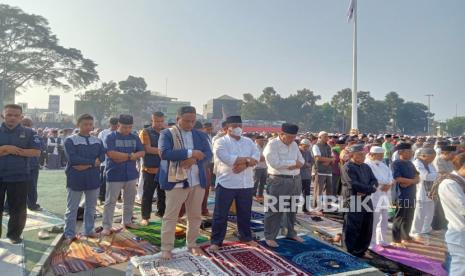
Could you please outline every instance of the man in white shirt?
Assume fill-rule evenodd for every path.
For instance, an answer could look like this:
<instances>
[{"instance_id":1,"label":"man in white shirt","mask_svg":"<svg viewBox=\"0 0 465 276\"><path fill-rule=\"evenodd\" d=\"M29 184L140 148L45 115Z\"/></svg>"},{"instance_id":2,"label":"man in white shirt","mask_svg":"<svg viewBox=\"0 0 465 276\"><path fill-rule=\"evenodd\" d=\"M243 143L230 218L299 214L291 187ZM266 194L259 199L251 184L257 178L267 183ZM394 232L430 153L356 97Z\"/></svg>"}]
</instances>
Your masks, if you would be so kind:
<instances>
[{"instance_id":1,"label":"man in white shirt","mask_svg":"<svg viewBox=\"0 0 465 276\"><path fill-rule=\"evenodd\" d=\"M235 201L237 210L237 220L239 240L245 243L249 243L253 242L250 226L252 204L254 187L253 176L253 167L257 165L260 159L260 153L257 147L252 140L246 137L242 137L242 121L240 116L231 116L226 119L227 125L227 135L217 140L214 147L213 151L217 165L217 179L218 185L215 191L215 206L213 216L212 230L210 251L216 252L222 244L226 234L227 227L228 213L233 201Z\"/></svg>"},{"instance_id":2,"label":"man in white shirt","mask_svg":"<svg viewBox=\"0 0 465 276\"><path fill-rule=\"evenodd\" d=\"M436 154L435 150L431 148L420 148L418 152L418 158L413 162L420 176L420 181L417 185L416 192L415 213L410 234L415 240L420 240L420 235L429 234L432 230L431 226L434 213L434 202L429 196L432 186L438 175L432 163L435 158Z\"/></svg>"},{"instance_id":3,"label":"man in white shirt","mask_svg":"<svg viewBox=\"0 0 465 276\"><path fill-rule=\"evenodd\" d=\"M465 154L459 154L454 159L453 164L454 162L455 171L448 177L439 184L438 194L444 210L445 216L448 222L448 228L445 237L449 253L451 256L451 263L449 271L449 276L460 276L465 275Z\"/></svg>"},{"instance_id":4,"label":"man in white shirt","mask_svg":"<svg viewBox=\"0 0 465 276\"><path fill-rule=\"evenodd\" d=\"M301 191L301 184L300 169L304 164L304 159L295 140L298 132L298 126L286 123L282 125L282 129L279 136L269 141L263 152L268 168L269 177L267 189L267 195L265 199L267 210L265 216L265 236L266 244L271 247L278 247L276 239L279 232L283 215L285 215L285 224L287 228L287 237L303 243L303 238L298 236L294 228L297 210L296 197L300 197Z\"/></svg>"},{"instance_id":5,"label":"man in white shirt","mask_svg":"<svg viewBox=\"0 0 465 276\"><path fill-rule=\"evenodd\" d=\"M377 245L385 246L388 245L388 211L390 199L389 198L389 191L394 183L392 172L383 160L385 150L381 147L377 146L372 146L368 157L364 162L370 167L378 182L378 187L376 192L371 195L371 198L374 210L373 217L373 226L372 237L370 245L370 249Z\"/></svg>"},{"instance_id":6,"label":"man in white shirt","mask_svg":"<svg viewBox=\"0 0 465 276\"><path fill-rule=\"evenodd\" d=\"M260 135L259 135L255 138L255 142L260 152L260 160L256 167L254 169L254 195L258 201L262 201L263 199L263 194L267 179L267 167L265 159L263 155L263 151L267 141L264 136Z\"/></svg>"}]
</instances>

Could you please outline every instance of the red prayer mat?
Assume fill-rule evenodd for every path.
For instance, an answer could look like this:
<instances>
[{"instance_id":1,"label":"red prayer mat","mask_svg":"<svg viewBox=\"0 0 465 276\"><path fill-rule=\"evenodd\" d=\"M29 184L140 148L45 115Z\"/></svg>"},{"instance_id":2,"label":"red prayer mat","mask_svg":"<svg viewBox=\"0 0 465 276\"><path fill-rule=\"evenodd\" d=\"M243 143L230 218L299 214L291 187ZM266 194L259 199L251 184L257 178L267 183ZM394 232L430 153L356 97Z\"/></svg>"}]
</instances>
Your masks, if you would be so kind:
<instances>
[{"instance_id":1,"label":"red prayer mat","mask_svg":"<svg viewBox=\"0 0 465 276\"><path fill-rule=\"evenodd\" d=\"M242 275L246 276L253 275L273 275L277 276L292 275L309 275L304 272L287 261L260 245L256 246L251 246L238 242L225 242L218 252L214 253L209 251L207 245L202 247L206 253L206 255L210 258L226 272L230 275Z\"/></svg>"}]
</instances>

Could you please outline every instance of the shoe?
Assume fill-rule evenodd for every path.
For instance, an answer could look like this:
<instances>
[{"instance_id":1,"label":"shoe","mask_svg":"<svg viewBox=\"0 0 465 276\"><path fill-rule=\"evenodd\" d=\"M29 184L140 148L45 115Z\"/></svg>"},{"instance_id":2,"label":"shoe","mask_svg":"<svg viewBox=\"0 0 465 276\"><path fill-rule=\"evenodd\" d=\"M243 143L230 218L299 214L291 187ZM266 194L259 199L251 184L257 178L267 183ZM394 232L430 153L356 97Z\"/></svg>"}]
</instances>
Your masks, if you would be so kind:
<instances>
[{"instance_id":1,"label":"shoe","mask_svg":"<svg viewBox=\"0 0 465 276\"><path fill-rule=\"evenodd\" d=\"M50 235L48 231L43 229L39 231L38 234L38 238L42 240L47 239L51 238L50 237Z\"/></svg>"},{"instance_id":2,"label":"shoe","mask_svg":"<svg viewBox=\"0 0 465 276\"><path fill-rule=\"evenodd\" d=\"M141 226L145 226L149 225L149 220L148 219L145 219L141 220L140 224Z\"/></svg>"}]
</instances>

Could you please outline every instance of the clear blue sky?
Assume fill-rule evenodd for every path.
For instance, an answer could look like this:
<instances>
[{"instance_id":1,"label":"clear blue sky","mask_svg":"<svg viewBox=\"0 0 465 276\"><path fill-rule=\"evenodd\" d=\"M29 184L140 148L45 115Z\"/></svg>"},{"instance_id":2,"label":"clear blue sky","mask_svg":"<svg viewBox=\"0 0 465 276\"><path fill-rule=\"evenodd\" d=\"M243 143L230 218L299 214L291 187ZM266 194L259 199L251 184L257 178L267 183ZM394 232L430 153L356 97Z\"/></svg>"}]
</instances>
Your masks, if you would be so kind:
<instances>
[{"instance_id":1,"label":"clear blue sky","mask_svg":"<svg viewBox=\"0 0 465 276\"><path fill-rule=\"evenodd\" d=\"M243 93L260 94L264 87L272 86L284 96L304 87L313 90L327 101L338 90L351 86L352 64L352 29L346 18L348 0L183 0L156 1L144 0L77 0L73 1L51 0L0 0L1 2L17 6L30 13L40 14L49 20L51 28L64 46L78 48L88 57L98 63L98 70L103 81L125 79L129 74L145 77L150 90L165 92L165 78L168 78L168 95L190 101L199 108L209 99L226 93L240 99ZM436 113L436 120L454 116L457 102L460 116L465 114L465 1L461 0L359 0L359 90L370 91L375 98L382 98L388 91L397 91L403 98L427 103L425 95L433 92L432 111ZM47 100L40 92L41 88L31 87L18 101L29 101L31 106L46 106ZM64 97L63 110L72 114L74 96L70 93Z\"/></svg>"}]
</instances>

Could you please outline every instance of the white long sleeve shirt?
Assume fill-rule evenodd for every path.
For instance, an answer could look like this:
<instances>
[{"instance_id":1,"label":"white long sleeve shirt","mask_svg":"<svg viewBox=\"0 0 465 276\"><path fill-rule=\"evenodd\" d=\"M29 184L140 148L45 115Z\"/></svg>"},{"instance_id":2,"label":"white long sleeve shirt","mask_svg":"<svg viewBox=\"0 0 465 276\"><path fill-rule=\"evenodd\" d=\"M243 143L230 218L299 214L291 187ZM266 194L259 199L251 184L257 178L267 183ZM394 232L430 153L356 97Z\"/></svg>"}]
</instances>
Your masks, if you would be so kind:
<instances>
[{"instance_id":1,"label":"white long sleeve shirt","mask_svg":"<svg viewBox=\"0 0 465 276\"><path fill-rule=\"evenodd\" d=\"M462 188L459 184L454 181L450 179L445 179L439 186L438 193L444 210L445 216L448 221L448 229L446 233L445 238L446 242L448 243L465 247L465 194ZM453 174L459 175L454 171Z\"/></svg>"},{"instance_id":2,"label":"white long sleeve shirt","mask_svg":"<svg viewBox=\"0 0 465 276\"><path fill-rule=\"evenodd\" d=\"M300 174L300 169L289 170L288 168L297 164L297 160L304 165L305 161L298 147L297 143L294 142L289 145L284 144L278 137L269 141L264 150L263 154L266 160L268 168L268 173L272 175L285 175L296 176Z\"/></svg>"},{"instance_id":3,"label":"white long sleeve shirt","mask_svg":"<svg viewBox=\"0 0 465 276\"><path fill-rule=\"evenodd\" d=\"M416 195L416 200L425 201L432 201L432 199L428 197L425 187L425 181L427 181L434 182L436 179L438 175L436 170L432 164L428 165L429 172L421 160L417 159L413 162L413 163L415 167L419 173L420 178L420 182L417 184Z\"/></svg>"},{"instance_id":4,"label":"white long sleeve shirt","mask_svg":"<svg viewBox=\"0 0 465 276\"><path fill-rule=\"evenodd\" d=\"M365 162L372 170L374 175L378 181L379 186L384 185L388 185L392 184L393 180L392 170L387 166L384 162L380 161L377 162L367 158Z\"/></svg>"},{"instance_id":5,"label":"white long sleeve shirt","mask_svg":"<svg viewBox=\"0 0 465 276\"><path fill-rule=\"evenodd\" d=\"M214 144L213 151L215 157L217 182L220 185L225 188L232 189L254 188L253 175L253 167L249 167L240 173L237 174L233 172L234 164L237 158L242 157L250 158L259 161L260 159L260 153L255 143L250 139L246 137L242 137L238 140L235 139L228 135L226 135L216 140Z\"/></svg>"}]
</instances>

